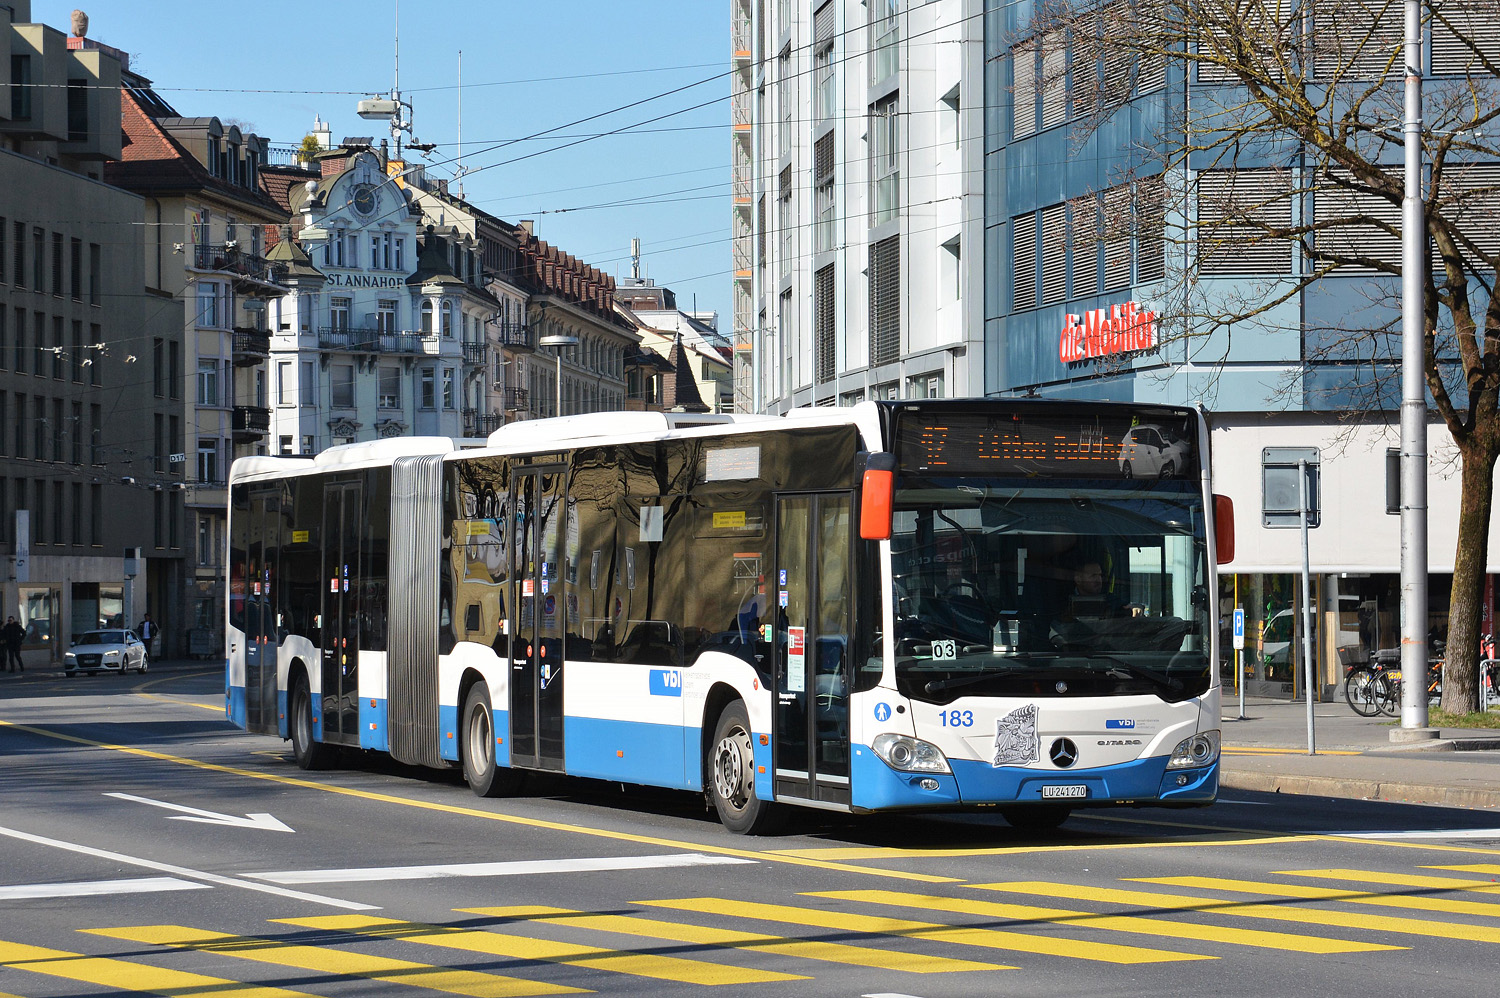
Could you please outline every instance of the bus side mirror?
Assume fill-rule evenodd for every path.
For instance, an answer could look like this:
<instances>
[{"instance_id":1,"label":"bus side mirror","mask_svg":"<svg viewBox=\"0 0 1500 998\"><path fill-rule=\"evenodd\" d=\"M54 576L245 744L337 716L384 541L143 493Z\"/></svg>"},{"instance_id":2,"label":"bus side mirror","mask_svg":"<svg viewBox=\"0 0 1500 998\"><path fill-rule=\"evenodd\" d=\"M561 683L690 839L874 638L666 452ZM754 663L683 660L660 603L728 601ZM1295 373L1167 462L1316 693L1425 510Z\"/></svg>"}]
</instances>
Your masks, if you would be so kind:
<instances>
[{"instance_id":1,"label":"bus side mirror","mask_svg":"<svg viewBox=\"0 0 1500 998\"><path fill-rule=\"evenodd\" d=\"M1221 565L1232 563L1235 553L1235 534L1233 504L1232 497L1217 494L1213 496L1214 508L1214 519L1217 563Z\"/></svg>"},{"instance_id":2,"label":"bus side mirror","mask_svg":"<svg viewBox=\"0 0 1500 998\"><path fill-rule=\"evenodd\" d=\"M864 473L861 494L860 525L860 537L866 540L888 540L892 533L895 456L887 452L877 452L869 455Z\"/></svg>"}]
</instances>

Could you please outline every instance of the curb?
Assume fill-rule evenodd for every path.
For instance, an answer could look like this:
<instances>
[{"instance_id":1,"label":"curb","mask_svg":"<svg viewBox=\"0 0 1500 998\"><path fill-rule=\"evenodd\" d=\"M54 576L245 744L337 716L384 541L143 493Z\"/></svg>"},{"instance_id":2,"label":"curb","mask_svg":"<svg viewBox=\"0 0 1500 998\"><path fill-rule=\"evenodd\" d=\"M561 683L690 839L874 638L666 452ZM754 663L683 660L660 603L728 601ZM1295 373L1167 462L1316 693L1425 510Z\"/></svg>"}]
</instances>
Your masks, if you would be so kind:
<instances>
[{"instance_id":1,"label":"curb","mask_svg":"<svg viewBox=\"0 0 1500 998\"><path fill-rule=\"evenodd\" d=\"M1220 788L1270 793L1280 793L1362 800L1374 799L1469 808L1500 808L1500 791L1411 784L1389 781L1312 776L1296 776L1220 770Z\"/></svg>"}]
</instances>

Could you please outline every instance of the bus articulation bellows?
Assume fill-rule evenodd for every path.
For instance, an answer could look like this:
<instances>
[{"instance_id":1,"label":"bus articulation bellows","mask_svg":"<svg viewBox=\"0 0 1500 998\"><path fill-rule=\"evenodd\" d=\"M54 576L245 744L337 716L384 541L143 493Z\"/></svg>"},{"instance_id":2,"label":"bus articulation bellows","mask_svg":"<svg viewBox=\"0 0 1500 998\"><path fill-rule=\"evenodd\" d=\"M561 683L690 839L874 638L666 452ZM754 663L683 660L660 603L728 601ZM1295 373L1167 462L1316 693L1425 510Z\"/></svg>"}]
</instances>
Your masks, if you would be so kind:
<instances>
[{"instance_id":1,"label":"bus articulation bellows","mask_svg":"<svg viewBox=\"0 0 1500 998\"><path fill-rule=\"evenodd\" d=\"M1205 418L1196 408L1026 400L922 400L800 410L781 417L614 412L507 424L474 449L443 438L397 438L332 448L312 458L244 457L231 468L227 712L237 726L290 739L299 766L326 767L346 748L384 752L407 764L460 767L475 794L502 796L529 770L704 792L733 832L768 832L793 804L849 812L997 807L1013 825L1051 828L1078 807L1211 804L1217 794L1220 710L1214 606L1216 564L1233 556L1232 509L1209 488Z\"/></svg>"}]
</instances>

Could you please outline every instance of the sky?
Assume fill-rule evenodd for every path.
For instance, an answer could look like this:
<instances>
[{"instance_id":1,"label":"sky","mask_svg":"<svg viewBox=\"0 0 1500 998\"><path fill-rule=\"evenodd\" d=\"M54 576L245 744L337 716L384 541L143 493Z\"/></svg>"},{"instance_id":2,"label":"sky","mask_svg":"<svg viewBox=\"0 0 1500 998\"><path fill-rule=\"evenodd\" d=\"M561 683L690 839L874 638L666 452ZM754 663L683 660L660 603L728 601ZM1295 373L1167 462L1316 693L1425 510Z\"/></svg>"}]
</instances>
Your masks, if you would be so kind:
<instances>
[{"instance_id":1,"label":"sky","mask_svg":"<svg viewBox=\"0 0 1500 998\"><path fill-rule=\"evenodd\" d=\"M731 323L729 71L731 67L728 0L657 0L635 7L595 0L264 0L248 5L182 0L33 0L32 19L67 31L75 5L89 14L88 37L129 53L133 70L152 80L157 91L184 116L233 119L276 145L297 145L320 114L336 142L344 136L390 137L387 123L357 118L355 104L364 96L388 95L394 81L399 2L399 83L404 98L412 101L415 138L438 146L427 158L410 151L408 162L426 162L431 176L452 178L462 148L466 199L509 222L533 218L538 236L618 278L630 276L630 239L641 238L644 275L676 291L679 307L717 311L726 333ZM459 142L459 51L462 55L462 146ZM622 133L556 147L620 128Z\"/></svg>"}]
</instances>

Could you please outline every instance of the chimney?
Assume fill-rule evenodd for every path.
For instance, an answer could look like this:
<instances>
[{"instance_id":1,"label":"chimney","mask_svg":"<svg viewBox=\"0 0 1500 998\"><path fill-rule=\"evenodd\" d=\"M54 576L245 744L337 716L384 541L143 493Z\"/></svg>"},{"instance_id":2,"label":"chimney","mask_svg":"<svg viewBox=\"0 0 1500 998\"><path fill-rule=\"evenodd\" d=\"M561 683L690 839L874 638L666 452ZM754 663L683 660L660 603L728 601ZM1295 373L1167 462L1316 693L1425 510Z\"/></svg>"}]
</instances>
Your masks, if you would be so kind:
<instances>
[{"instance_id":1,"label":"chimney","mask_svg":"<svg viewBox=\"0 0 1500 998\"><path fill-rule=\"evenodd\" d=\"M534 235L534 220L530 219L521 219L518 224L520 229L529 236Z\"/></svg>"}]
</instances>

